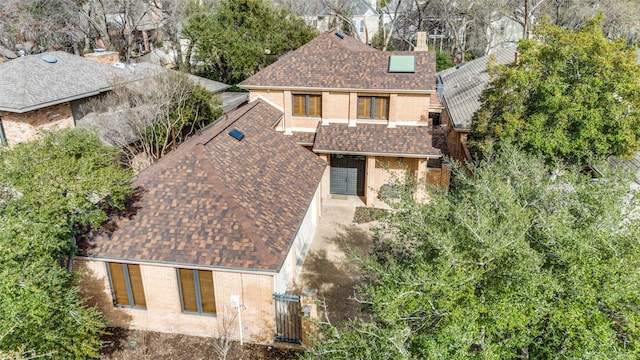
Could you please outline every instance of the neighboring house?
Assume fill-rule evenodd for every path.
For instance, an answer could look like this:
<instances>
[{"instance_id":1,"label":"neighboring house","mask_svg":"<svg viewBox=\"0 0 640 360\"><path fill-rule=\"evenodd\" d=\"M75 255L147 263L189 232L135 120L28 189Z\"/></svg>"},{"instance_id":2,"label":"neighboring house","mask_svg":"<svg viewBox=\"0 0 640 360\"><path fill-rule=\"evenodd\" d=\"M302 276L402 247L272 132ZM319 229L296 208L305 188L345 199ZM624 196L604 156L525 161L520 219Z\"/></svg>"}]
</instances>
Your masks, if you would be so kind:
<instances>
[{"instance_id":1,"label":"neighboring house","mask_svg":"<svg viewBox=\"0 0 640 360\"><path fill-rule=\"evenodd\" d=\"M120 64L119 68L112 65L119 60L116 53L108 52L87 54L85 58L60 51L47 53L25 56L0 64L0 139L0 143L11 145L34 139L44 130L77 126L84 115L81 108L86 101L111 90L115 81L135 81L155 74L166 69L146 64L134 66ZM224 111L230 111L246 101L246 94L239 93L221 94ZM229 88L229 85L190 75L192 79L214 93L220 93Z\"/></svg>"},{"instance_id":2,"label":"neighboring house","mask_svg":"<svg viewBox=\"0 0 640 360\"><path fill-rule=\"evenodd\" d=\"M276 132L271 126L283 116L281 112L265 102L258 100L242 107L187 141L141 173L133 183L140 190L128 210L104 226L102 231L80 241L81 255L75 259L75 267L83 270L82 289L105 315L110 326L203 336L242 336L245 341L269 343L283 335L273 294L292 289L314 235L320 208L321 179L327 164L294 142L292 137ZM242 326L231 334L221 333L226 321L240 310ZM279 310L286 312L294 309L286 307Z\"/></svg>"},{"instance_id":3,"label":"neighboring house","mask_svg":"<svg viewBox=\"0 0 640 360\"><path fill-rule=\"evenodd\" d=\"M114 68L73 54L58 51L49 53L25 56L0 64L0 136L0 140L5 144L13 145L17 143L34 139L42 130L66 127L74 127L79 107L85 100L110 90L110 80L114 74Z\"/></svg>"},{"instance_id":4,"label":"neighboring house","mask_svg":"<svg viewBox=\"0 0 640 360\"><path fill-rule=\"evenodd\" d=\"M357 195L363 197L367 205L371 205L383 186L392 182L394 174L401 177L408 173L421 182L448 186L450 168L442 165L441 145L437 144L438 130L429 122L441 110L436 90L435 53L429 51L411 52L381 52L339 32L329 31L296 50L282 57L276 62L238 85L250 91L250 101L263 99L280 109L284 115L273 127L279 131L291 136L300 144L317 154L330 165L323 178L323 200L332 195ZM426 49L425 44L418 44L417 48Z\"/></svg>"},{"instance_id":5,"label":"neighboring house","mask_svg":"<svg viewBox=\"0 0 640 360\"><path fill-rule=\"evenodd\" d=\"M494 53L456 66L442 71L438 73L438 90L444 108L441 118L442 123L446 126L445 130L449 155L453 158L462 161L470 161L470 155L466 145L467 135L470 130L473 116L480 106L480 95L492 79L487 69L490 57L494 57L497 64L509 64L515 60L516 52L516 46L499 50Z\"/></svg>"},{"instance_id":6,"label":"neighboring house","mask_svg":"<svg viewBox=\"0 0 640 360\"><path fill-rule=\"evenodd\" d=\"M317 14L311 14L303 16L308 24L315 27L320 31L324 32L328 31L332 28L343 29L351 34L357 39L366 44L371 44L374 36L378 33L380 22L380 14L377 10L377 0L346 0L342 1L331 2L332 6L326 6ZM345 20L350 22L348 30L344 28Z\"/></svg>"}]
</instances>

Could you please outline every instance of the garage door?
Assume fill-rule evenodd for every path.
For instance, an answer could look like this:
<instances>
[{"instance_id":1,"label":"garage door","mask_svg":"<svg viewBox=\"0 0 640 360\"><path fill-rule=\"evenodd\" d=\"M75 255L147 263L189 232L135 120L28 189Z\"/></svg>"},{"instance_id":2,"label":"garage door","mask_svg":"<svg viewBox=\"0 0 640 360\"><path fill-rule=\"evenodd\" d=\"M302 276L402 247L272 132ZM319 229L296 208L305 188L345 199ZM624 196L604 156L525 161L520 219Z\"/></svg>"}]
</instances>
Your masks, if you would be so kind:
<instances>
[{"instance_id":1,"label":"garage door","mask_svg":"<svg viewBox=\"0 0 640 360\"><path fill-rule=\"evenodd\" d=\"M355 195L364 196L365 168L365 156L333 155L331 156L330 185L330 193L332 194Z\"/></svg>"}]
</instances>

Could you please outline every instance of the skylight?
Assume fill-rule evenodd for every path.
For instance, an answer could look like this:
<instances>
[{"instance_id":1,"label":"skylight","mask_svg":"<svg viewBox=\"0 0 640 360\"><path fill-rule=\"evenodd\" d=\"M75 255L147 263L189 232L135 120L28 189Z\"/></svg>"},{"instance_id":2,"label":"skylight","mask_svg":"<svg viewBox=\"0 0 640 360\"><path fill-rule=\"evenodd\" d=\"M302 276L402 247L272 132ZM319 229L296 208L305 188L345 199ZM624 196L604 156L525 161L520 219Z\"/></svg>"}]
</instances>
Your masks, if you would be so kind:
<instances>
[{"instance_id":1,"label":"skylight","mask_svg":"<svg viewBox=\"0 0 640 360\"><path fill-rule=\"evenodd\" d=\"M229 134L231 136L237 140L240 141L245 137L244 133L236 129L234 129L230 131Z\"/></svg>"},{"instance_id":2,"label":"skylight","mask_svg":"<svg viewBox=\"0 0 640 360\"><path fill-rule=\"evenodd\" d=\"M389 58L389 66L388 71L391 73L415 73L415 55L391 55Z\"/></svg>"}]
</instances>

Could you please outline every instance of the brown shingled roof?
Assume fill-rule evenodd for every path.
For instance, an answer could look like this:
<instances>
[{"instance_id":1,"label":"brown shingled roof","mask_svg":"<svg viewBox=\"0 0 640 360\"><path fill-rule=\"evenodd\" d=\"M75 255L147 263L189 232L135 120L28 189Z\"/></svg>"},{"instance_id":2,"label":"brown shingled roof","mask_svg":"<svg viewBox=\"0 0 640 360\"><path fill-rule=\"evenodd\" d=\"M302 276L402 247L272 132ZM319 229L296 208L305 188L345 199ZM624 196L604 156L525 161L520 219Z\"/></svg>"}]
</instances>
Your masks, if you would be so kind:
<instances>
[{"instance_id":1,"label":"brown shingled roof","mask_svg":"<svg viewBox=\"0 0 640 360\"><path fill-rule=\"evenodd\" d=\"M426 126L406 126L391 128L381 124L361 124L351 127L346 124L333 123L328 125L318 125L313 151L317 153L366 154L381 154L389 156L397 156L410 155L416 157L438 156L442 154L439 149L433 147L432 140L432 134Z\"/></svg>"},{"instance_id":2,"label":"brown shingled roof","mask_svg":"<svg viewBox=\"0 0 640 360\"><path fill-rule=\"evenodd\" d=\"M241 88L249 89L262 88L302 88L383 90L422 91L434 90L436 85L435 58L434 52L382 52L361 43L350 37L340 38L332 31L322 34L303 46L281 58L277 61L239 84ZM389 55L415 55L415 73L388 73Z\"/></svg>"},{"instance_id":3,"label":"brown shingled roof","mask_svg":"<svg viewBox=\"0 0 640 360\"><path fill-rule=\"evenodd\" d=\"M294 142L292 138L276 132L270 125L283 114L263 101L258 100L231 113L228 119L221 121L185 143L139 175L133 185L143 188L142 198L134 205L138 210L134 216L115 219L116 230L95 237L82 246L84 255L93 257L202 266L275 271L280 269L321 179L326 163ZM238 129L246 136L240 142L228 134L231 129Z\"/></svg>"},{"instance_id":4,"label":"brown shingled roof","mask_svg":"<svg viewBox=\"0 0 640 360\"><path fill-rule=\"evenodd\" d=\"M315 138L315 132L293 132L293 137L297 144L302 145L311 146L314 144Z\"/></svg>"}]
</instances>

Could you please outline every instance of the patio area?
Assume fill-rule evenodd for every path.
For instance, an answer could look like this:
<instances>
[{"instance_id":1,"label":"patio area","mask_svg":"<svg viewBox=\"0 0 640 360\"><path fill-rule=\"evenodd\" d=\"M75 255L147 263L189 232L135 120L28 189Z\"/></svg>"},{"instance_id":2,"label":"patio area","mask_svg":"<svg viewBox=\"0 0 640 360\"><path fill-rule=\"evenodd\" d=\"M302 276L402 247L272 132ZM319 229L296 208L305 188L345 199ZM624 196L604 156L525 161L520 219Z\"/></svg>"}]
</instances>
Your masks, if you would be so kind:
<instances>
[{"instance_id":1,"label":"patio area","mask_svg":"<svg viewBox=\"0 0 640 360\"><path fill-rule=\"evenodd\" d=\"M361 199L355 196L339 196L324 203L322 210L322 215L318 223L315 236L308 253L300 275L301 287L317 289L317 298L319 302L318 312L319 320L324 322L328 319L334 325L340 322L361 316L358 311L361 304L353 299L355 287L360 283L361 277L360 273L361 267L359 261L353 257L368 254L372 248L372 234L370 229L375 226L376 222L357 224L353 222L356 207L364 205Z\"/></svg>"}]
</instances>

